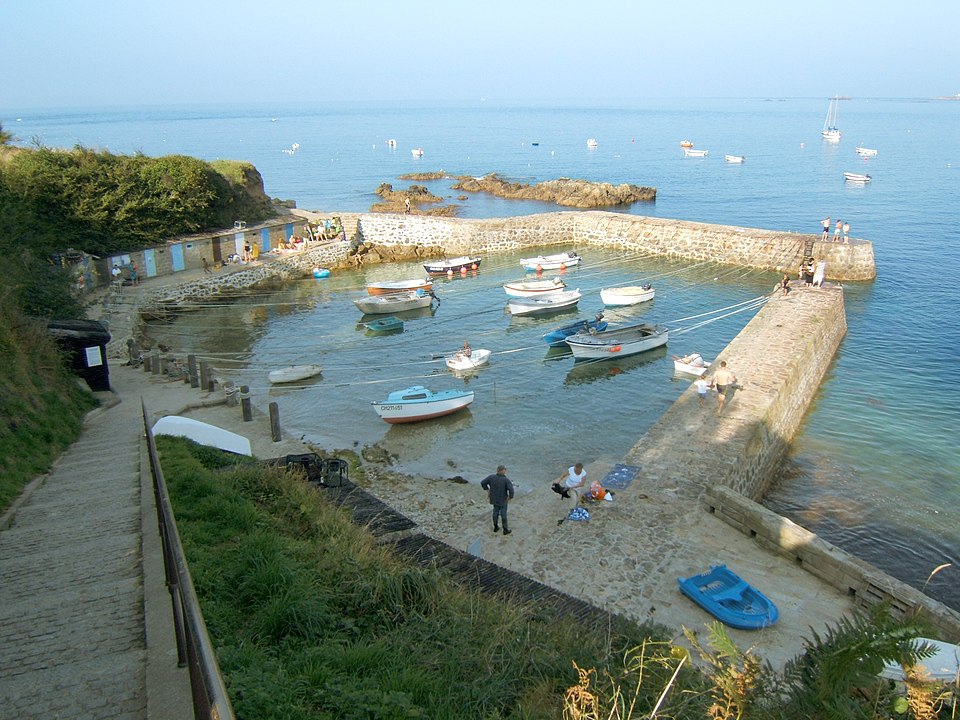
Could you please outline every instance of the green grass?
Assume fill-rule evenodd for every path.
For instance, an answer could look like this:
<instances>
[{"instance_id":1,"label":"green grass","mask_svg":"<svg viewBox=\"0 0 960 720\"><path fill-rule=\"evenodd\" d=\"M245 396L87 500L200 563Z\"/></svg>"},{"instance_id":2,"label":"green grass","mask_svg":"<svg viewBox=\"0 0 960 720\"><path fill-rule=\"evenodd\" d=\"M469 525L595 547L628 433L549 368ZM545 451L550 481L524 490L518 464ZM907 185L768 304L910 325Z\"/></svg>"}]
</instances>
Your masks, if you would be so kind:
<instances>
[{"instance_id":1,"label":"green grass","mask_svg":"<svg viewBox=\"0 0 960 720\"><path fill-rule=\"evenodd\" d=\"M0 314L0 512L6 510L32 479L48 470L57 456L79 436L85 414L97 405L95 399L64 366L54 342L48 336L42 323L24 318L14 311Z\"/></svg>"}]
</instances>

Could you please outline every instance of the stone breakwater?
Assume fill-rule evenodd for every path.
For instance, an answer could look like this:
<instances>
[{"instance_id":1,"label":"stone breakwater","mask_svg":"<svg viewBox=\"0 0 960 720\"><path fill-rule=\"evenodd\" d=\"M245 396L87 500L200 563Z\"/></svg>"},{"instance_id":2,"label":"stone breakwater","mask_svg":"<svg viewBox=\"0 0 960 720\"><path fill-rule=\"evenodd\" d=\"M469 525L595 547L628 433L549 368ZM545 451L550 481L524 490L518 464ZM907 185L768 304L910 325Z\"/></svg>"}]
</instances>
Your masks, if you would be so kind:
<instances>
[{"instance_id":1,"label":"stone breakwater","mask_svg":"<svg viewBox=\"0 0 960 720\"><path fill-rule=\"evenodd\" d=\"M696 262L706 261L795 274L802 258L809 255L825 261L828 279L845 281L872 280L876 275L873 247L869 241L853 238L849 244L823 242L815 235L681 221L598 211L560 212L510 218L475 220L390 214L366 214L358 216L356 238L367 245L417 248L420 256L479 254L516 251L524 248L559 245L580 249L592 246L615 248Z\"/></svg>"}]
</instances>

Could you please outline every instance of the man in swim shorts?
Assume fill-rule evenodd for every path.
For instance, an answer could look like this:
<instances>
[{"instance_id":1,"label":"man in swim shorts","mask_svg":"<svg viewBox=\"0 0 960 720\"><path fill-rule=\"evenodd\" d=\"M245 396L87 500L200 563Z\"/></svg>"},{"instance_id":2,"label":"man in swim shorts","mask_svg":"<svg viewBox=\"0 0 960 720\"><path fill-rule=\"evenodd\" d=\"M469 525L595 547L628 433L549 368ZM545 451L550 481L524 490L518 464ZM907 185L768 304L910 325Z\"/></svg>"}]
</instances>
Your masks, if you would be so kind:
<instances>
[{"instance_id":1,"label":"man in swim shorts","mask_svg":"<svg viewBox=\"0 0 960 720\"><path fill-rule=\"evenodd\" d=\"M736 377L727 367L726 361L721 361L719 369L714 374L712 381L711 386L717 390L718 396L718 402L717 415L721 414L723 409L727 393L737 381Z\"/></svg>"}]
</instances>

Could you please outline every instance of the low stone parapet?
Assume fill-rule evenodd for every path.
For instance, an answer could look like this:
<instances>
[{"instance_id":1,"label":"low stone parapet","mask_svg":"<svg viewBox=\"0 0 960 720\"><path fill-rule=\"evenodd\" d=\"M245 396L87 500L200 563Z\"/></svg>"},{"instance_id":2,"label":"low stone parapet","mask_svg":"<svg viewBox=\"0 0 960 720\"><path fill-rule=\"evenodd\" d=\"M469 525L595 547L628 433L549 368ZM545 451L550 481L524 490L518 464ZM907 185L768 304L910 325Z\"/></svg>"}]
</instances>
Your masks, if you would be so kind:
<instances>
[{"instance_id":1,"label":"low stone parapet","mask_svg":"<svg viewBox=\"0 0 960 720\"><path fill-rule=\"evenodd\" d=\"M840 549L813 533L725 486L714 485L708 488L702 496L702 502L707 511L752 538L763 547L790 560L839 590L850 595L858 606L867 608L885 602L896 613L905 618L919 612L950 642L960 642L960 614L903 582L899 581L864 561Z\"/></svg>"}]
</instances>

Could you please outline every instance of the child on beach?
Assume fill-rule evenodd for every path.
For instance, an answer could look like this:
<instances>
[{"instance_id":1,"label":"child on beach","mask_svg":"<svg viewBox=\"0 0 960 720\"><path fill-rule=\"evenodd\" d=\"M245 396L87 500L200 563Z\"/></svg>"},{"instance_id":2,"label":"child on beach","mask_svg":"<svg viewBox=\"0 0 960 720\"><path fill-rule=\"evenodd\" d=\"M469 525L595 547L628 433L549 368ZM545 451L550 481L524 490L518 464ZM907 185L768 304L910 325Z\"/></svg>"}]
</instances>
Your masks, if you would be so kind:
<instances>
[{"instance_id":1,"label":"child on beach","mask_svg":"<svg viewBox=\"0 0 960 720\"><path fill-rule=\"evenodd\" d=\"M704 407L708 390L710 386L710 382L702 376L701 376L693 383L697 389L699 406Z\"/></svg>"}]
</instances>

